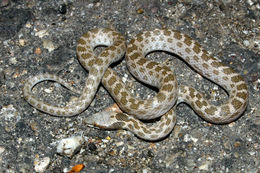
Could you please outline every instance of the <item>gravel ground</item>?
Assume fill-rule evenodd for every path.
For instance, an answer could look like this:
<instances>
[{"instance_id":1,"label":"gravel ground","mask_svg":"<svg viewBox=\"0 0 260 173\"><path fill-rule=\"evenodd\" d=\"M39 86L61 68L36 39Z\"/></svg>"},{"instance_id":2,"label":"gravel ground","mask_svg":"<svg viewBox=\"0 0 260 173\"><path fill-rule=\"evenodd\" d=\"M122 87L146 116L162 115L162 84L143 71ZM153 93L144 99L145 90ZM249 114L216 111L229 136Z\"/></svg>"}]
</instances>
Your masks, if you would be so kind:
<instances>
[{"instance_id":1,"label":"gravel ground","mask_svg":"<svg viewBox=\"0 0 260 173\"><path fill-rule=\"evenodd\" d=\"M66 1L8 0L0 0L0 139L0 172L65 172L78 164L84 164L85 168L80 172L144 172L238 172L255 173L260 172L260 145L259 141L260 109L260 54L260 3L255 0L236 1L232 0L213 1L189 0L184 1L172 0L145 0L141 1L135 0L70 0ZM100 87L93 102L86 111L79 115L71 118L62 118L54 117L34 109L23 99L21 90L28 77L41 73L49 73L56 74L75 83L75 87L81 89L88 74L77 61L75 48L76 42L83 33L95 27L106 27L113 28L125 35L128 41L140 32L157 28L172 28L187 34L202 44L207 50L240 73L245 79L249 85L250 101L247 109L241 118L229 125L213 125L202 120L186 104L180 104L177 108L177 124L172 133L163 140L151 143L138 138L128 131L105 131L88 127L84 122L84 118L91 114L101 111L114 102L104 88ZM216 85L206 80L190 69L187 65L177 58L165 53L152 53L148 57L157 61L169 64L175 72L179 83L191 85L205 92L208 96L219 102L227 97L224 91ZM73 95L65 89L52 82L42 82L35 87L33 92L44 100L56 105L64 105ZM59 140L76 135L83 135L86 141L78 153L69 158L56 153L56 146ZM137 96L144 98L154 95L154 91L142 85L134 80L126 69L124 60L113 68L122 76L127 79L127 83Z\"/></svg>"}]
</instances>

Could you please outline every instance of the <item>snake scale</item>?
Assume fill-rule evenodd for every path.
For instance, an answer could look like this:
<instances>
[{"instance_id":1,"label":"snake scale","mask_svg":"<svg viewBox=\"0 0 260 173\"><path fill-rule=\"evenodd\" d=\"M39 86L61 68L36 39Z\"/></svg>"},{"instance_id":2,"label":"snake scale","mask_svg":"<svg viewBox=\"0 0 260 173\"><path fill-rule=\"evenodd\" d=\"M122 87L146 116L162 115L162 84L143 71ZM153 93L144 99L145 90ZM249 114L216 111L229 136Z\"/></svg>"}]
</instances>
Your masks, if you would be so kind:
<instances>
[{"instance_id":1,"label":"snake scale","mask_svg":"<svg viewBox=\"0 0 260 173\"><path fill-rule=\"evenodd\" d=\"M89 116L86 118L85 122L104 129L126 129L132 132L142 139L149 140L157 140L165 137L171 132L176 122L175 108L178 103L184 102L190 105L197 114L207 121L216 124L224 124L229 123L237 119L245 111L248 101L248 92L247 85L242 77L229 67L225 65L218 59L212 56L195 41L187 35L174 30L166 29L156 29L152 31L146 31L138 35L130 41L126 49L124 37L119 33L110 29L100 28L102 29L94 29L82 35L79 40L77 46L77 50L78 58L83 67L89 71L88 78L86 79L85 86L80 96L76 100L70 101L65 107L54 106L44 102L32 94L32 88L38 83L45 80L53 80L76 92L75 89L62 79L56 76L48 74L42 74L29 78L23 89L23 94L26 101L37 109L49 114L57 116L72 116L83 112L89 105L94 97L100 82L104 85L124 113L115 112L106 110ZM191 66L196 71L203 76L222 87L227 92L229 97L223 104L216 106L211 103L198 91L190 86L178 85L174 73L168 66L146 59L145 56L149 53L154 51L164 51L176 54ZM128 69L132 75L141 81L147 84L158 88L158 93L153 97L146 100L135 98L128 90L124 83L114 70L108 67L110 64L121 59L125 53L126 61ZM94 48L101 45L108 46L99 55L95 55ZM154 119L160 117L159 121L149 126L140 120L147 120Z\"/></svg>"}]
</instances>

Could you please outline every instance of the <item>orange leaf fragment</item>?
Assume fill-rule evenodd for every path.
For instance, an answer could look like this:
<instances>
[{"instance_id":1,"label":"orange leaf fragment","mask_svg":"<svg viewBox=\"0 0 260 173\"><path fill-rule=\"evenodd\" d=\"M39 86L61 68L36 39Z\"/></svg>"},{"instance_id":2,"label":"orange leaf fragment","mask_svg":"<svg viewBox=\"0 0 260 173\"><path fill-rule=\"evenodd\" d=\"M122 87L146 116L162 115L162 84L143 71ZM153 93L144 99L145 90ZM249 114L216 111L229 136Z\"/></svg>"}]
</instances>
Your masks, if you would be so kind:
<instances>
[{"instance_id":1,"label":"orange leaf fragment","mask_svg":"<svg viewBox=\"0 0 260 173\"><path fill-rule=\"evenodd\" d=\"M72 168L69 172L66 173L78 173L79 172L85 167L84 164L79 164L77 165L76 165L73 167Z\"/></svg>"}]
</instances>

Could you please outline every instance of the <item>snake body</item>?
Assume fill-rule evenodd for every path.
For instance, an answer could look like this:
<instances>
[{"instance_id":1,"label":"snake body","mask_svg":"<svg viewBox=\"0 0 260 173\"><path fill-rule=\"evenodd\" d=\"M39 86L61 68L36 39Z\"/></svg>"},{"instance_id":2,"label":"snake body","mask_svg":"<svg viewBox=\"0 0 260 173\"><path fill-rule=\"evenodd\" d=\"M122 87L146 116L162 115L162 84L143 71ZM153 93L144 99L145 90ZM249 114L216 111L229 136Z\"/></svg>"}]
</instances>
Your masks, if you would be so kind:
<instances>
[{"instance_id":1,"label":"snake body","mask_svg":"<svg viewBox=\"0 0 260 173\"><path fill-rule=\"evenodd\" d=\"M87 123L106 129L126 129L131 131L141 138L148 140L158 140L168 135L171 131L176 123L175 108L178 103L184 102L190 105L196 113L209 122L217 124L223 124L231 122L238 118L243 113L246 108L248 100L248 94L247 85L241 76L229 67L220 62L217 58L211 56L195 41L188 36L175 30L166 29L162 30L158 29L144 32L136 36L128 45L126 52L126 58L127 66L132 75L141 81L150 85L157 87L159 91L155 97L147 100L137 99L131 95L120 78L112 69L108 67L111 63L121 58L125 51L124 38L118 33L112 30L106 29L95 29L82 36L79 40L77 47L77 52L79 60L84 67L89 70L89 75L85 85L86 85L80 97L76 100L64 107L59 107L50 105L41 101L32 95L31 90L34 85L43 80L53 80L62 84L70 89L71 87L61 79L55 76L49 75L40 75L28 80L24 88L24 97L34 107L47 113L58 116L71 116L82 112L91 102L95 94L98 85L100 80L120 107L126 113L121 113L110 111L104 111L91 115L86 118ZM182 85L178 86L173 71L165 65L146 59L145 56L150 52L159 50L176 54L180 57L199 73L225 89L229 96L229 100L218 106L212 104L198 91L194 88ZM108 46L99 56L95 56L93 49L100 44ZM156 118L161 117L159 122L149 126L138 119L146 120Z\"/></svg>"},{"instance_id":2,"label":"snake body","mask_svg":"<svg viewBox=\"0 0 260 173\"><path fill-rule=\"evenodd\" d=\"M122 58L125 53L125 41L124 37L120 34L116 32L109 29L94 29L89 32L85 33L79 40L77 46L77 52L79 59L80 63L89 71L88 77L85 83L85 86L80 96L77 100L73 100L64 107L55 106L44 102L34 96L31 91L34 86L41 81L50 80L60 83L72 91L77 92L73 90L71 86L62 79L56 76L48 74L40 74L28 79L23 89L23 94L26 101L30 104L37 109L52 115L59 116L73 116L78 114L84 111L89 105L93 99L95 95L97 89L106 70L110 64ZM103 45L108 46L98 57L94 54L94 48L99 45Z\"/></svg>"}]
</instances>

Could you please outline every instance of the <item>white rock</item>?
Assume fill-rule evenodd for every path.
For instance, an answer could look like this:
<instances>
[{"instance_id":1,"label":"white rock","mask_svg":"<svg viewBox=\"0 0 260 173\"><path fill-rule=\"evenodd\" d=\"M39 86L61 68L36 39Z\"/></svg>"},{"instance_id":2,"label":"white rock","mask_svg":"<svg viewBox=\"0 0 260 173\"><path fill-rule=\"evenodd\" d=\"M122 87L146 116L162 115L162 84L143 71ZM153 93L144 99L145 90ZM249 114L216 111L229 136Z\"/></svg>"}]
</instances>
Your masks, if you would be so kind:
<instances>
[{"instance_id":1,"label":"white rock","mask_svg":"<svg viewBox=\"0 0 260 173\"><path fill-rule=\"evenodd\" d=\"M122 141L118 142L117 142L114 144L118 147L124 145L124 142Z\"/></svg>"},{"instance_id":2,"label":"white rock","mask_svg":"<svg viewBox=\"0 0 260 173\"><path fill-rule=\"evenodd\" d=\"M247 2L251 7L254 3L254 2L250 0L247 0Z\"/></svg>"},{"instance_id":3,"label":"white rock","mask_svg":"<svg viewBox=\"0 0 260 173\"><path fill-rule=\"evenodd\" d=\"M208 171L210 163L211 162L206 161L203 165L199 166L199 169L202 170Z\"/></svg>"},{"instance_id":4,"label":"white rock","mask_svg":"<svg viewBox=\"0 0 260 173\"><path fill-rule=\"evenodd\" d=\"M10 63L15 65L16 63L17 65L17 61L16 57L13 57L9 59L9 61Z\"/></svg>"},{"instance_id":5,"label":"white rock","mask_svg":"<svg viewBox=\"0 0 260 173\"><path fill-rule=\"evenodd\" d=\"M24 39L19 39L19 44L22 46L24 46L26 42Z\"/></svg>"},{"instance_id":6,"label":"white rock","mask_svg":"<svg viewBox=\"0 0 260 173\"><path fill-rule=\"evenodd\" d=\"M55 48L55 47L53 43L51 40L43 40L43 47L49 51L50 52L52 52Z\"/></svg>"},{"instance_id":7,"label":"white rock","mask_svg":"<svg viewBox=\"0 0 260 173\"><path fill-rule=\"evenodd\" d=\"M79 150L84 142L84 140L83 136L73 136L69 138L62 139L57 146L57 153L62 154L60 155L64 155L68 157L72 157L78 150L79 152Z\"/></svg>"},{"instance_id":8,"label":"white rock","mask_svg":"<svg viewBox=\"0 0 260 173\"><path fill-rule=\"evenodd\" d=\"M122 76L122 81L125 83L128 79L128 75L126 74L124 74L123 78Z\"/></svg>"},{"instance_id":9,"label":"white rock","mask_svg":"<svg viewBox=\"0 0 260 173\"><path fill-rule=\"evenodd\" d=\"M247 40L244 40L243 43L245 46L249 46L250 44L251 43Z\"/></svg>"},{"instance_id":10,"label":"white rock","mask_svg":"<svg viewBox=\"0 0 260 173\"><path fill-rule=\"evenodd\" d=\"M49 94L53 92L53 87L52 89L48 88L44 89L45 92Z\"/></svg>"},{"instance_id":11,"label":"white rock","mask_svg":"<svg viewBox=\"0 0 260 173\"><path fill-rule=\"evenodd\" d=\"M36 158L34 162L34 168L36 172L43 173L46 169L48 166L50 162L50 158L49 157L45 157L41 159L40 158Z\"/></svg>"},{"instance_id":12,"label":"white rock","mask_svg":"<svg viewBox=\"0 0 260 173\"><path fill-rule=\"evenodd\" d=\"M148 173L148 170L147 169L143 169L142 172L143 173Z\"/></svg>"},{"instance_id":13,"label":"white rock","mask_svg":"<svg viewBox=\"0 0 260 173\"><path fill-rule=\"evenodd\" d=\"M37 32L34 34L40 38L45 37L43 36L49 35L48 31L46 30L42 30Z\"/></svg>"},{"instance_id":14,"label":"white rock","mask_svg":"<svg viewBox=\"0 0 260 173\"><path fill-rule=\"evenodd\" d=\"M193 141L195 144L198 140L199 139L192 137L194 136L192 136L188 134L187 133L184 137L184 141L186 142Z\"/></svg>"},{"instance_id":15,"label":"white rock","mask_svg":"<svg viewBox=\"0 0 260 173\"><path fill-rule=\"evenodd\" d=\"M5 150L5 148L1 146L0 147L0 156Z\"/></svg>"}]
</instances>

